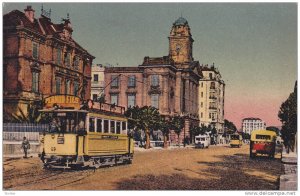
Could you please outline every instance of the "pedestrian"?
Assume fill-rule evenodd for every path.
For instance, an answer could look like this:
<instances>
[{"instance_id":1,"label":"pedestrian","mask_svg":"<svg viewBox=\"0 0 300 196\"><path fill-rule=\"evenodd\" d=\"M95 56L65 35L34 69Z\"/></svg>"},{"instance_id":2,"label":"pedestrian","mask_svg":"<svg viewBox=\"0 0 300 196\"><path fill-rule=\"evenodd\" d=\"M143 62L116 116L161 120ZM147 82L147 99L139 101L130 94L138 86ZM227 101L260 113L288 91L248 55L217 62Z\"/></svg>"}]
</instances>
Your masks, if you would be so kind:
<instances>
[{"instance_id":1,"label":"pedestrian","mask_svg":"<svg viewBox=\"0 0 300 196\"><path fill-rule=\"evenodd\" d=\"M27 138L25 137L23 137L22 146L24 153L25 157L24 155L24 158L28 158L27 155L28 152L27 152L30 148L30 144Z\"/></svg>"}]
</instances>

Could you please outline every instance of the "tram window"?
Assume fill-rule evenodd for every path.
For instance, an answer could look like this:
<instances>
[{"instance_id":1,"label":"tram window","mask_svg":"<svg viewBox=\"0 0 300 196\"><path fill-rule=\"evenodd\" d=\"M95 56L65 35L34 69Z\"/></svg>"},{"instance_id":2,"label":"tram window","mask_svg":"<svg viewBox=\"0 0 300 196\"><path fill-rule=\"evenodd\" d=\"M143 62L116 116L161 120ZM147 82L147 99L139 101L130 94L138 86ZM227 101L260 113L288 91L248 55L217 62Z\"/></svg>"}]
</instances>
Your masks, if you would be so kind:
<instances>
[{"instance_id":1,"label":"tram window","mask_svg":"<svg viewBox=\"0 0 300 196\"><path fill-rule=\"evenodd\" d=\"M102 119L97 119L97 132L102 132Z\"/></svg>"},{"instance_id":2,"label":"tram window","mask_svg":"<svg viewBox=\"0 0 300 196\"><path fill-rule=\"evenodd\" d=\"M127 128L126 126L126 122L122 122L122 133L126 132Z\"/></svg>"},{"instance_id":3,"label":"tram window","mask_svg":"<svg viewBox=\"0 0 300 196\"><path fill-rule=\"evenodd\" d=\"M116 122L116 133L119 134L120 134L121 128L121 123L120 122Z\"/></svg>"},{"instance_id":4,"label":"tram window","mask_svg":"<svg viewBox=\"0 0 300 196\"><path fill-rule=\"evenodd\" d=\"M111 121L110 124L111 122L111 131L110 129L111 133L115 133L115 121Z\"/></svg>"},{"instance_id":5,"label":"tram window","mask_svg":"<svg viewBox=\"0 0 300 196\"><path fill-rule=\"evenodd\" d=\"M108 133L109 131L109 121L108 120L104 120L104 133Z\"/></svg>"},{"instance_id":6,"label":"tram window","mask_svg":"<svg viewBox=\"0 0 300 196\"><path fill-rule=\"evenodd\" d=\"M95 132L95 118L89 118L89 132Z\"/></svg>"}]
</instances>

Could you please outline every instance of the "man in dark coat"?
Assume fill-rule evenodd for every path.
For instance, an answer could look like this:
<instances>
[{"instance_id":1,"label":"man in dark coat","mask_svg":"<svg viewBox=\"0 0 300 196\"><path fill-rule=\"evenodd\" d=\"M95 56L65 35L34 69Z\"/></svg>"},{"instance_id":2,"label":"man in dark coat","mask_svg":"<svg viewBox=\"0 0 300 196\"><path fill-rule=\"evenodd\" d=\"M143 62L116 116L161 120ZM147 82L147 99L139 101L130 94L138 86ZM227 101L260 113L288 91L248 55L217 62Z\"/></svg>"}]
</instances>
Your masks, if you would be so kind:
<instances>
[{"instance_id":1,"label":"man in dark coat","mask_svg":"<svg viewBox=\"0 0 300 196\"><path fill-rule=\"evenodd\" d=\"M23 151L24 149L24 154L25 154L24 158L29 158L27 156L27 152L29 148L30 150L30 144L27 138L25 137L23 137L22 145Z\"/></svg>"}]
</instances>

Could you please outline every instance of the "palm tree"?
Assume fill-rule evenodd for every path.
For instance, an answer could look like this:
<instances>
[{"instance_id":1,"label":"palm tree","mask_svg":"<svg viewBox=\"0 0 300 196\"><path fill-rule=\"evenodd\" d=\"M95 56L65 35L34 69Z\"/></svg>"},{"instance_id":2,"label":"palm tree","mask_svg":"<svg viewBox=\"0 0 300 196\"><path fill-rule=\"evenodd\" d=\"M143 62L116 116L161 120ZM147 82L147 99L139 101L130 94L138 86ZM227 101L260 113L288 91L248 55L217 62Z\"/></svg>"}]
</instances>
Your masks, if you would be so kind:
<instances>
[{"instance_id":1,"label":"palm tree","mask_svg":"<svg viewBox=\"0 0 300 196\"><path fill-rule=\"evenodd\" d=\"M146 138L146 144L145 148L148 149L150 148L150 129L154 129L154 128L158 127L159 119L160 119L160 115L157 108L156 108L149 106L145 106L141 108L140 108L137 106L134 107L127 110L130 110L126 112L126 116L130 117L129 118L129 128L132 128L136 130L139 129L145 130Z\"/></svg>"},{"instance_id":2,"label":"palm tree","mask_svg":"<svg viewBox=\"0 0 300 196\"><path fill-rule=\"evenodd\" d=\"M12 114L13 120L14 121L20 123L39 123L43 120L47 120L44 118L42 118L42 114L38 111L40 108L40 104L35 102L32 102L27 105L27 113L23 113L25 112L20 108L18 108L20 114Z\"/></svg>"},{"instance_id":3,"label":"palm tree","mask_svg":"<svg viewBox=\"0 0 300 196\"><path fill-rule=\"evenodd\" d=\"M180 146L179 141L179 136L184 126L184 119L182 117L178 116L174 116L171 121L171 124L172 128L177 135L178 137L178 146Z\"/></svg>"},{"instance_id":4,"label":"palm tree","mask_svg":"<svg viewBox=\"0 0 300 196\"><path fill-rule=\"evenodd\" d=\"M168 142L167 144L169 134L170 132L170 122L164 118L162 117L161 116L159 123L159 129L162 131L164 139L163 138L164 142L164 148L167 148L168 146Z\"/></svg>"}]
</instances>

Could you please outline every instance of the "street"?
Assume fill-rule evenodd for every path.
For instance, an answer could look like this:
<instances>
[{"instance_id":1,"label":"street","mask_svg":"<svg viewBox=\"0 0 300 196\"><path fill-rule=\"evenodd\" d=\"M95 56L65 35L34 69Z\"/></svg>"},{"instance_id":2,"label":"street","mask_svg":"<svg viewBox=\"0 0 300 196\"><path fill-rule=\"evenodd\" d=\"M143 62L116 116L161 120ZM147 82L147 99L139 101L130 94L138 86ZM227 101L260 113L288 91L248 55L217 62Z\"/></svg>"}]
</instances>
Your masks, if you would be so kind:
<instances>
[{"instance_id":1,"label":"street","mask_svg":"<svg viewBox=\"0 0 300 196\"><path fill-rule=\"evenodd\" d=\"M46 170L42 169L42 163L37 157L26 159L13 159L5 158L3 165L4 190L278 190L278 179L282 172L282 165L278 155L273 160L266 157L261 157L251 160L249 157L249 145L244 145L240 148L231 148L227 146L211 146L207 149L181 148L175 148L166 150L162 149L135 151L134 158L132 165L122 165L113 167L101 168L96 170L90 169L76 171L50 170Z\"/></svg>"}]
</instances>

